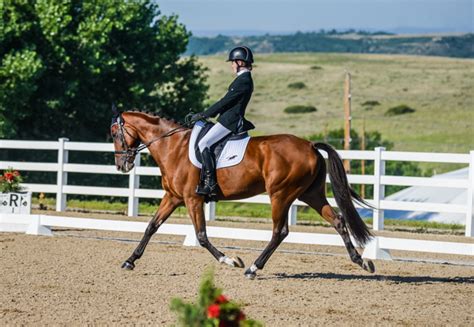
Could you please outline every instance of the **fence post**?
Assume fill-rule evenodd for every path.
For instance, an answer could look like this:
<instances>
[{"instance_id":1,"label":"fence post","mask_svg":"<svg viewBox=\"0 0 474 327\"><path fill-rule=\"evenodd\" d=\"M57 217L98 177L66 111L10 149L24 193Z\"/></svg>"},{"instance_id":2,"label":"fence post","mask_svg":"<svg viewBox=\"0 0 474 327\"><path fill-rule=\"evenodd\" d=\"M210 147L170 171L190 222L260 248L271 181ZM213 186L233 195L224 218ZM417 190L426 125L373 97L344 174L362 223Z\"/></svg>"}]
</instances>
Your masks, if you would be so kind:
<instances>
[{"instance_id":1,"label":"fence post","mask_svg":"<svg viewBox=\"0 0 474 327\"><path fill-rule=\"evenodd\" d=\"M63 193L63 186L67 184L67 172L64 172L64 164L68 162L68 152L65 148L65 142L70 140L67 138L58 138L58 160L57 183L56 207L56 211L65 211L66 209L67 195Z\"/></svg>"},{"instance_id":2,"label":"fence post","mask_svg":"<svg viewBox=\"0 0 474 327\"><path fill-rule=\"evenodd\" d=\"M373 194L374 204L376 208L373 212L373 229L378 231L384 229L384 211L380 207L381 200L383 200L385 196L385 185L381 185L381 177L385 175L385 163L382 159L382 154L385 149L384 147L377 147L375 149L374 171L374 179L375 177L374 185L374 189Z\"/></svg>"},{"instance_id":3,"label":"fence post","mask_svg":"<svg viewBox=\"0 0 474 327\"><path fill-rule=\"evenodd\" d=\"M215 216L216 207L216 203L211 201L211 202L205 204L204 210L205 218L206 221L213 221L217 218Z\"/></svg>"},{"instance_id":4,"label":"fence post","mask_svg":"<svg viewBox=\"0 0 474 327\"><path fill-rule=\"evenodd\" d=\"M129 186L128 209L128 216L138 216L139 198L135 196L135 190L140 187L139 186L140 178L138 174L136 174L136 170L139 165L140 167L141 157L139 153L138 153L135 158L134 164L135 162L135 164L134 168L130 171L129 176Z\"/></svg>"},{"instance_id":5,"label":"fence post","mask_svg":"<svg viewBox=\"0 0 474 327\"><path fill-rule=\"evenodd\" d=\"M474 151L470 151L469 175L469 184L467 192L467 209L466 213L465 232L465 236L470 237L474 237Z\"/></svg>"},{"instance_id":6,"label":"fence post","mask_svg":"<svg viewBox=\"0 0 474 327\"><path fill-rule=\"evenodd\" d=\"M291 225L296 225L297 223L297 205L293 204L292 204L289 209L288 216L288 224Z\"/></svg>"}]
</instances>

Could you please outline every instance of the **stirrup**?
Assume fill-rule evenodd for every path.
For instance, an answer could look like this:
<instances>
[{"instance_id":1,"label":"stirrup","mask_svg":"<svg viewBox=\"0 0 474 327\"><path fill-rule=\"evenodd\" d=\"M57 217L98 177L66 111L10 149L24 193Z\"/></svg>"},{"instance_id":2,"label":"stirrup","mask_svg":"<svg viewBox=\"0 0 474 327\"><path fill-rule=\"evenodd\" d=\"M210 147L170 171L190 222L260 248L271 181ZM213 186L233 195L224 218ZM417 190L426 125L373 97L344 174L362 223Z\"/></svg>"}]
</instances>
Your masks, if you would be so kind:
<instances>
[{"instance_id":1,"label":"stirrup","mask_svg":"<svg viewBox=\"0 0 474 327\"><path fill-rule=\"evenodd\" d=\"M197 185L196 190L195 192L199 195L210 197L216 197L217 195L217 191L218 187L216 183L212 186L211 187L208 183L204 183L204 185L201 184Z\"/></svg>"}]
</instances>

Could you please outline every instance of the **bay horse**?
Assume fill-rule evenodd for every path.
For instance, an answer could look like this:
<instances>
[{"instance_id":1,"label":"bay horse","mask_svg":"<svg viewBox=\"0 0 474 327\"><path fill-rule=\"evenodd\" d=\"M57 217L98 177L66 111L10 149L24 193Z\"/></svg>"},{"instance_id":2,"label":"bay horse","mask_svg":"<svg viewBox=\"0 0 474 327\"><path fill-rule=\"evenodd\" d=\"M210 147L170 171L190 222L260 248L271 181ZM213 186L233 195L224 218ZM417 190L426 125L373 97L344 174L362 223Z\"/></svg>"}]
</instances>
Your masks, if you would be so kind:
<instances>
[{"instance_id":1,"label":"bay horse","mask_svg":"<svg viewBox=\"0 0 474 327\"><path fill-rule=\"evenodd\" d=\"M288 212L291 205L296 199L303 201L318 212L324 219L332 225L342 238L351 260L367 271L372 273L376 270L372 261L363 259L352 244L349 231L361 247L373 236L355 209L352 199L367 205L349 185L342 161L335 150L328 144L311 142L292 135L278 135L251 137L243 161L237 165L216 170L220 189L217 200L233 200L246 198L266 192L270 196L273 227L271 240L255 261L245 272L245 276L251 279L255 278L257 270L262 269L273 253L288 234ZM196 194L195 190L200 178L200 170L191 163L188 156L191 129L174 121L157 115L134 111L119 113L115 111L112 118L111 133L115 149L115 163L118 170L125 173L133 169L136 154L146 147L162 172L162 187L166 192L157 211L149 223L139 244L128 259L123 263L122 268L130 270L135 269L135 261L141 257L151 237L178 206L185 205L192 221L199 244L210 252L219 262L234 267L245 268L242 260L238 257L230 258L213 246L206 235L206 223L203 209L204 198ZM336 213L327 201L325 193L326 171L326 163L319 150L327 151L328 155L328 170L335 198L341 213Z\"/></svg>"}]
</instances>

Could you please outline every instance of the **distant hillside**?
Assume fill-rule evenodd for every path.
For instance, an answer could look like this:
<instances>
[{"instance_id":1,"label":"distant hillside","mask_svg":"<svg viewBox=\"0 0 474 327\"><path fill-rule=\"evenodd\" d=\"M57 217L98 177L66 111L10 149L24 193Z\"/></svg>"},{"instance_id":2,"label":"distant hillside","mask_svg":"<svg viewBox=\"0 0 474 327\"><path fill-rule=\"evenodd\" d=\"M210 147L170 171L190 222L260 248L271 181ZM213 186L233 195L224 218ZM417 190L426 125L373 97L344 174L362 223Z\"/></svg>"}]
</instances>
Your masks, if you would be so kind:
<instances>
[{"instance_id":1,"label":"distant hillside","mask_svg":"<svg viewBox=\"0 0 474 327\"><path fill-rule=\"evenodd\" d=\"M288 133L303 136L322 133L344 127L343 95L345 70L352 73L352 128L361 136L363 122L367 131L379 131L384 139L394 143L394 149L398 151L443 152L453 152L466 153L474 148L474 112L473 107L474 81L474 59L398 55L311 53L276 53L270 54L260 54L253 75L255 89L246 112L246 117L256 125L251 135ZM201 56L198 61L208 68L209 105L221 98L233 77L224 59L226 54ZM304 113L288 113L285 108L296 105L314 107L318 110ZM386 116L394 108L410 107L416 111L393 116ZM448 165L442 164L442 170L446 171ZM439 167L438 163L430 167Z\"/></svg>"},{"instance_id":2,"label":"distant hillside","mask_svg":"<svg viewBox=\"0 0 474 327\"><path fill-rule=\"evenodd\" d=\"M290 35L273 35L234 37L219 35L215 37L191 37L188 47L187 54L208 55L224 52L236 45L246 44L258 53L301 52L322 52L355 53L398 54L435 56L466 58L474 58L474 34L448 35L395 35L383 32L373 33L349 31L343 33L334 31L324 32L300 32Z\"/></svg>"}]
</instances>

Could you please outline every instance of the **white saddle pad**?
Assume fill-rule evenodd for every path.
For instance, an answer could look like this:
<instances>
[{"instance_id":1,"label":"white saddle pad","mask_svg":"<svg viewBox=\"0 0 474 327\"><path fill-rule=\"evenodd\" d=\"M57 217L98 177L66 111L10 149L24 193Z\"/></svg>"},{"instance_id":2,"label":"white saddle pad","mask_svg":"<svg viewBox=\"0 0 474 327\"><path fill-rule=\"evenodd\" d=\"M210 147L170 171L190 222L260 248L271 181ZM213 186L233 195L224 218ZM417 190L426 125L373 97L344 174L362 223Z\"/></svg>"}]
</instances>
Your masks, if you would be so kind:
<instances>
[{"instance_id":1,"label":"white saddle pad","mask_svg":"<svg viewBox=\"0 0 474 327\"><path fill-rule=\"evenodd\" d=\"M224 168L236 165L240 163L243 159L250 137L249 136L242 139L236 140L231 140L227 142L222 151L219 157L216 161L216 169ZM189 158L193 165L198 168L202 168L201 164L196 157L195 150L195 144L198 136L201 130L205 123L199 121L194 125L191 136L188 150Z\"/></svg>"}]
</instances>

